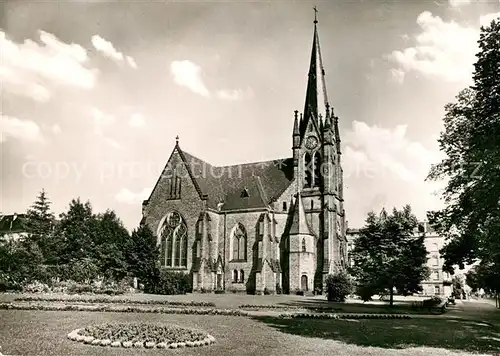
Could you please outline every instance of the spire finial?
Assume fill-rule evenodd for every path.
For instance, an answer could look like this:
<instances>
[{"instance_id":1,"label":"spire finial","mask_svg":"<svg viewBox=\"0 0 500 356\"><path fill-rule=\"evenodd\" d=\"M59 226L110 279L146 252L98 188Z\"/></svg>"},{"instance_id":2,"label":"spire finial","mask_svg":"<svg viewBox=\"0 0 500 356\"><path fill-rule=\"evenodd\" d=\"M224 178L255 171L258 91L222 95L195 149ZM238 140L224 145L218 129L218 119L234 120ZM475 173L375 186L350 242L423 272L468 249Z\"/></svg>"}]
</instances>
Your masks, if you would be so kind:
<instances>
[{"instance_id":1,"label":"spire finial","mask_svg":"<svg viewBox=\"0 0 500 356\"><path fill-rule=\"evenodd\" d=\"M179 137L177 134L176 139L176 144L180 143L179 142Z\"/></svg>"},{"instance_id":2,"label":"spire finial","mask_svg":"<svg viewBox=\"0 0 500 356\"><path fill-rule=\"evenodd\" d=\"M314 24L317 24L318 23L317 19L317 15L318 11L315 5L313 8L313 9L315 13L314 22Z\"/></svg>"}]
</instances>

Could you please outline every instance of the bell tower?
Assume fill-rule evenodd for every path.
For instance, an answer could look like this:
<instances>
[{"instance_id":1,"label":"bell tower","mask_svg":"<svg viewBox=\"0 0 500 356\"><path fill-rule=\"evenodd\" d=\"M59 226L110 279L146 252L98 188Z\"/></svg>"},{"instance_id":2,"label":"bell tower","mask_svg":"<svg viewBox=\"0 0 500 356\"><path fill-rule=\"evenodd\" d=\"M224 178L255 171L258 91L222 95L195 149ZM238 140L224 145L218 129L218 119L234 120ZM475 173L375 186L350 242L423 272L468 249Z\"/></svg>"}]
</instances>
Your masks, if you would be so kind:
<instances>
[{"instance_id":1,"label":"bell tower","mask_svg":"<svg viewBox=\"0 0 500 356\"><path fill-rule=\"evenodd\" d=\"M344 267L346 246L345 221L345 214L343 204L343 185L341 161L340 137L338 127L338 119L329 103L326 86L325 75L321 53L318 30L317 9L314 7L315 12L312 48L309 67L304 110L301 115L296 110L294 115L293 144L294 173L306 219L314 237L316 267L314 279L314 289L321 287L326 276Z\"/></svg>"}]
</instances>

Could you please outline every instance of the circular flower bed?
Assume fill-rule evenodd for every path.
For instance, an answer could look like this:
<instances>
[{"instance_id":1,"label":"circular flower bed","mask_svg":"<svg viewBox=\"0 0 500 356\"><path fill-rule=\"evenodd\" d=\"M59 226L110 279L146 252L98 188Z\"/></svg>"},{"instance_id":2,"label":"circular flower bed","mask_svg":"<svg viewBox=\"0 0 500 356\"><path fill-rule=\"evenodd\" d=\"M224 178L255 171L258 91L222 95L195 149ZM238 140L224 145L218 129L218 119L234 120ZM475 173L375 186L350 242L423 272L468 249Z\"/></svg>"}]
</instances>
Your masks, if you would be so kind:
<instances>
[{"instance_id":1,"label":"circular flower bed","mask_svg":"<svg viewBox=\"0 0 500 356\"><path fill-rule=\"evenodd\" d=\"M169 348L196 347L210 344L215 342L215 337L198 330L166 324L128 323L108 323L104 324L93 325L82 329L73 330L68 336L69 339L87 344L102 346L119 347L129 348L133 347L140 348Z\"/></svg>"}]
</instances>

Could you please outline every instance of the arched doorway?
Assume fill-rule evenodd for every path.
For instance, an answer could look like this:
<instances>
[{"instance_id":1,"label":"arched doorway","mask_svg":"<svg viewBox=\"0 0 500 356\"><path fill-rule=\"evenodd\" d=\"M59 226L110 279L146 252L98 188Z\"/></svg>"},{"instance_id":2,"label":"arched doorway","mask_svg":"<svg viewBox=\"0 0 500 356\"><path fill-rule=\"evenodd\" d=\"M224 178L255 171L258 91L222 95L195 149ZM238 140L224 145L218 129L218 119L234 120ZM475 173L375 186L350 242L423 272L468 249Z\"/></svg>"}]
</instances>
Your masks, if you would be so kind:
<instances>
[{"instance_id":1,"label":"arched doorway","mask_svg":"<svg viewBox=\"0 0 500 356\"><path fill-rule=\"evenodd\" d=\"M307 275L302 275L301 280L301 290L304 291L308 291L308 279Z\"/></svg>"}]
</instances>

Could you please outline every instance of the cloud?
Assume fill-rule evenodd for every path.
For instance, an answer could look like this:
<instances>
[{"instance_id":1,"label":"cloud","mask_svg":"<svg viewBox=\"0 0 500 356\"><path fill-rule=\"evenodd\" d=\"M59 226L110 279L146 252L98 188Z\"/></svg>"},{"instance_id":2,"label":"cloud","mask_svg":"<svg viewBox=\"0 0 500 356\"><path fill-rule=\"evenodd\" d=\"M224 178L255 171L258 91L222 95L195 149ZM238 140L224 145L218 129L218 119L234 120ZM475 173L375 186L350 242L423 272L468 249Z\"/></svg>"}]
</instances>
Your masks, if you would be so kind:
<instances>
[{"instance_id":1,"label":"cloud","mask_svg":"<svg viewBox=\"0 0 500 356\"><path fill-rule=\"evenodd\" d=\"M129 120L129 125L130 127L137 128L144 127L146 123L144 116L141 114L136 113L131 116Z\"/></svg>"},{"instance_id":2,"label":"cloud","mask_svg":"<svg viewBox=\"0 0 500 356\"><path fill-rule=\"evenodd\" d=\"M431 165L440 161L441 155L437 147L426 147L420 142L411 140L407 135L408 125L398 125L394 127L382 127L375 125L371 126L363 122L354 121L350 130L344 134L343 160L346 201L346 210L350 210L350 220L361 224L367 212L373 210L378 211L383 207L391 209L395 206L400 207L410 202L418 217L424 217L426 210L437 208L440 202L433 194L441 187L441 183L427 182L425 180Z\"/></svg>"},{"instance_id":3,"label":"cloud","mask_svg":"<svg viewBox=\"0 0 500 356\"><path fill-rule=\"evenodd\" d=\"M116 149L123 150L124 148L119 142L114 139L108 137L104 137L104 142L108 145Z\"/></svg>"},{"instance_id":4,"label":"cloud","mask_svg":"<svg viewBox=\"0 0 500 356\"><path fill-rule=\"evenodd\" d=\"M142 191L135 193L126 188L122 188L115 196L116 201L126 204L137 204L148 198L148 197L150 193L150 189L145 187Z\"/></svg>"},{"instance_id":5,"label":"cloud","mask_svg":"<svg viewBox=\"0 0 500 356\"><path fill-rule=\"evenodd\" d=\"M453 7L458 7L471 4L472 2L472 0L448 0L449 5Z\"/></svg>"},{"instance_id":6,"label":"cloud","mask_svg":"<svg viewBox=\"0 0 500 356\"><path fill-rule=\"evenodd\" d=\"M405 74L406 73L402 70L398 68L391 68L390 71L390 76L392 81L397 83L400 84L404 82Z\"/></svg>"},{"instance_id":7,"label":"cloud","mask_svg":"<svg viewBox=\"0 0 500 356\"><path fill-rule=\"evenodd\" d=\"M137 69L137 65L135 61L132 57L128 56L124 56L124 54L116 50L113 44L109 41L105 39L98 35L93 35L91 41L95 49L100 52L105 56L117 62L121 62L125 60L132 68Z\"/></svg>"},{"instance_id":8,"label":"cloud","mask_svg":"<svg viewBox=\"0 0 500 356\"><path fill-rule=\"evenodd\" d=\"M125 57L127 62L132 68L137 69L138 67L136 61L131 56L127 56Z\"/></svg>"},{"instance_id":9,"label":"cloud","mask_svg":"<svg viewBox=\"0 0 500 356\"><path fill-rule=\"evenodd\" d=\"M216 96L220 99L222 100L235 101L241 100L248 97L252 96L252 91L249 89L245 91L246 90L238 89L222 89L216 91Z\"/></svg>"},{"instance_id":10,"label":"cloud","mask_svg":"<svg viewBox=\"0 0 500 356\"><path fill-rule=\"evenodd\" d=\"M479 21L481 26L489 26L493 20L496 20L500 18L500 12L496 12L498 13L491 13L484 15L481 16Z\"/></svg>"},{"instance_id":11,"label":"cloud","mask_svg":"<svg viewBox=\"0 0 500 356\"><path fill-rule=\"evenodd\" d=\"M97 108L93 107L95 108L91 108L91 115L93 119L94 127L94 132L96 135L101 137L106 144L116 149L123 149L123 146L114 139L105 136L104 131L116 121L115 117L113 115L107 114Z\"/></svg>"},{"instance_id":12,"label":"cloud","mask_svg":"<svg viewBox=\"0 0 500 356\"><path fill-rule=\"evenodd\" d=\"M170 66L171 74L173 75L175 83L180 86L186 87L195 93L205 97L208 97L210 94L203 81L201 77L201 68L194 63L188 60L183 60L181 61L173 61Z\"/></svg>"},{"instance_id":13,"label":"cloud","mask_svg":"<svg viewBox=\"0 0 500 356\"><path fill-rule=\"evenodd\" d=\"M0 113L0 142L4 141L9 137L16 139L25 141L29 141L42 142L43 139L40 127L33 121L27 120L22 120L17 118L4 115Z\"/></svg>"},{"instance_id":14,"label":"cloud","mask_svg":"<svg viewBox=\"0 0 500 356\"><path fill-rule=\"evenodd\" d=\"M0 80L3 86L3 90L13 94L26 96L40 102L48 101L51 97L50 86L55 85L70 86L88 90L95 86L97 71L87 66L88 59L86 50L81 46L73 43L67 44L61 41L54 35L44 31L39 31L40 44L30 40L26 40L22 43L17 43L9 39L5 33L0 30L0 51L1 55L0 68Z\"/></svg>"},{"instance_id":15,"label":"cloud","mask_svg":"<svg viewBox=\"0 0 500 356\"><path fill-rule=\"evenodd\" d=\"M107 114L106 114L100 110L95 107L91 109L91 114L93 119L94 125L94 132L98 135L103 135L103 130L108 126L114 122L115 122L115 117L111 115Z\"/></svg>"},{"instance_id":16,"label":"cloud","mask_svg":"<svg viewBox=\"0 0 500 356\"><path fill-rule=\"evenodd\" d=\"M62 133L62 129L61 128L58 124L54 124L51 129L53 133L53 134L58 135L58 134Z\"/></svg>"},{"instance_id":17,"label":"cloud","mask_svg":"<svg viewBox=\"0 0 500 356\"><path fill-rule=\"evenodd\" d=\"M448 22L444 21L438 16L434 16L428 11L419 14L416 22L420 27L420 32L415 38L416 45L400 50L395 50L388 56L389 60L397 64L399 68L394 69L408 73L412 72L430 77L441 78L449 82L470 83L474 67L475 55L478 51L479 29L463 26L453 21Z\"/></svg>"}]
</instances>

